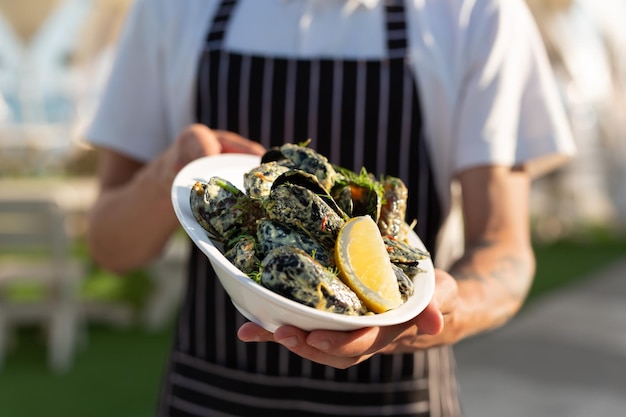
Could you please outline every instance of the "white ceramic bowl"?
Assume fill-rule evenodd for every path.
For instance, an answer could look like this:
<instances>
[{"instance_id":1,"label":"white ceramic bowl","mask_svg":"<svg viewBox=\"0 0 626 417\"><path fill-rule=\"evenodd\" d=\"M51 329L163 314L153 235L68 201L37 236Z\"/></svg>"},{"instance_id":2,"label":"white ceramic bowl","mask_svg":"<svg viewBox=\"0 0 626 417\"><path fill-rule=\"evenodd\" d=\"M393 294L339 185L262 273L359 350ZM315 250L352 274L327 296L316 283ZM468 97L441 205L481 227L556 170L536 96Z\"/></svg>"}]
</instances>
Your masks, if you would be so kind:
<instances>
[{"instance_id":1,"label":"white ceramic bowl","mask_svg":"<svg viewBox=\"0 0 626 417\"><path fill-rule=\"evenodd\" d=\"M424 272L417 274L414 279L415 294L401 306L385 313L363 316L351 316L322 311L299 303L284 297L254 282L225 258L218 247L207 237L207 233L197 222L191 212L189 200L192 185L197 181L207 181L214 175L228 180L243 191L243 174L260 164L260 157L241 154L223 154L217 156L201 158L190 163L181 170L176 177L171 192L172 202L178 219L186 232L202 252L207 256L214 268L220 281L234 305L246 318L272 332L281 325L289 324L308 331L318 329L349 331L365 327L394 325L408 321L421 312L431 300L434 290L434 270L430 258L419 263ZM425 248L417 235L412 234L411 243L417 247Z\"/></svg>"}]
</instances>

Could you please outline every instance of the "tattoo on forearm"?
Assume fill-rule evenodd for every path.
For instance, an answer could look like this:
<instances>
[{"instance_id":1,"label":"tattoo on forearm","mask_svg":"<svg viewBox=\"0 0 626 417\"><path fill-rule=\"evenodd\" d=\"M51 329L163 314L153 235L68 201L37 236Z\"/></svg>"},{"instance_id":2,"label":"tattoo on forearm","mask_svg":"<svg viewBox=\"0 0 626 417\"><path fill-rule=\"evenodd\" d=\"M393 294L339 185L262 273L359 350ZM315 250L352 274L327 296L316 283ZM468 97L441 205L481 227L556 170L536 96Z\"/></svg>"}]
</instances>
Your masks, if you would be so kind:
<instances>
[{"instance_id":1,"label":"tattoo on forearm","mask_svg":"<svg viewBox=\"0 0 626 417\"><path fill-rule=\"evenodd\" d=\"M475 267L474 253L489 247L494 246L495 242L489 241L483 241L473 246L466 256L456 265L452 274L458 280L473 280L484 283L491 281L496 281L504 286L511 295L516 298L521 298L525 297L528 289L528 277L530 273L528 264L522 258L511 255L501 257L491 269L482 273Z\"/></svg>"}]
</instances>

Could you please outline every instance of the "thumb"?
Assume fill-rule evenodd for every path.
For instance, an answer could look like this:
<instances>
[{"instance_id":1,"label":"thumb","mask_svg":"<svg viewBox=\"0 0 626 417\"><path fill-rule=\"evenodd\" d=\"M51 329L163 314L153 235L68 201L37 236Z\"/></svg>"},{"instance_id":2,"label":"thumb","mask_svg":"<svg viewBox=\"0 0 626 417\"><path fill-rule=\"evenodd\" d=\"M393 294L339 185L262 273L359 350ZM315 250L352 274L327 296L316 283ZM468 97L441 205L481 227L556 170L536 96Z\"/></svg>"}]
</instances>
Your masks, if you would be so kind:
<instances>
[{"instance_id":1,"label":"thumb","mask_svg":"<svg viewBox=\"0 0 626 417\"><path fill-rule=\"evenodd\" d=\"M444 325L444 319L437 302L433 299L427 306L416 318L415 321L419 332L423 334L436 335L442 332Z\"/></svg>"}]
</instances>

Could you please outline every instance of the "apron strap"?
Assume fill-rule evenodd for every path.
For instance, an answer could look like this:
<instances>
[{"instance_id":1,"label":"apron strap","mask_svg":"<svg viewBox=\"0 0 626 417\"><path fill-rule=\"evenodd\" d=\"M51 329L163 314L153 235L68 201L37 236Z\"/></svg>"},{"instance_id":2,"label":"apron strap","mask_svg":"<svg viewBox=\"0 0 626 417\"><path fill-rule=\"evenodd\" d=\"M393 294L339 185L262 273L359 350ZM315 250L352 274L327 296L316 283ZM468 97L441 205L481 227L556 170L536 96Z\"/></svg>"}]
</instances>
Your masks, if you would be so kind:
<instances>
[{"instance_id":1,"label":"apron strap","mask_svg":"<svg viewBox=\"0 0 626 417\"><path fill-rule=\"evenodd\" d=\"M385 4L386 12L386 26L387 48L390 59L405 57L407 52L407 29L405 13L404 0L386 0Z\"/></svg>"},{"instance_id":2,"label":"apron strap","mask_svg":"<svg viewBox=\"0 0 626 417\"><path fill-rule=\"evenodd\" d=\"M233 11L237 4L237 0L222 0L214 16L206 38L206 49L213 50L217 50L221 49L228 24Z\"/></svg>"}]
</instances>

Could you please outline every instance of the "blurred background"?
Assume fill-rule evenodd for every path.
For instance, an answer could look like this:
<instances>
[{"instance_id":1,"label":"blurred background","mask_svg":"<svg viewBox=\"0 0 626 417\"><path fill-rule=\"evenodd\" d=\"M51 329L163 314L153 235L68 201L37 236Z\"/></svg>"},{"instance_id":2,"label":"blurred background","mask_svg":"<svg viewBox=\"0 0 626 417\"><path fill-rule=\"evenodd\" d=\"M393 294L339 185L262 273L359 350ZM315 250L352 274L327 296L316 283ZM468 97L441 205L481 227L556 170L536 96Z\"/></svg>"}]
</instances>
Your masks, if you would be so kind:
<instances>
[{"instance_id":1,"label":"blurred background","mask_svg":"<svg viewBox=\"0 0 626 417\"><path fill-rule=\"evenodd\" d=\"M0 415L4 417L29 417L42 415L143 417L152 416L178 302L183 287L182 266L189 246L182 235L173 239L162 260L122 278L105 272L91 262L84 247L85 215L96 194L93 150L80 142L109 70L119 30L132 0L0 0ZM505 330L467 340L458 346L462 396L469 416L574 416L576 390L595 385L598 402L592 410L598 415L610 415L605 407L626 406L618 399L626 390L623 372L617 376L611 369L626 369L626 290L626 230L626 24L626 0L527 0L544 38L580 152L574 162L535 183L532 199L533 233L538 263L537 276L525 309ZM590 362L588 368L571 373L580 363L610 352L610 364ZM545 336L566 333L568 356ZM596 350L602 334L587 335L584 329L604 327L610 337ZM588 343L572 357L571 350L580 340L595 338L594 349ZM557 385L560 391L549 399L541 399ZM502 356L485 354L486 345ZM554 366L545 368L539 360L549 360ZM509 407L517 401L521 407L516 413ZM562 391L567 379L573 391ZM600 293L592 285L612 289Z\"/></svg>"}]
</instances>

